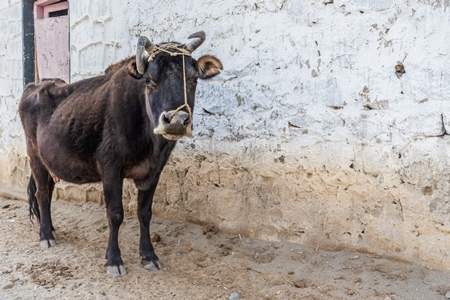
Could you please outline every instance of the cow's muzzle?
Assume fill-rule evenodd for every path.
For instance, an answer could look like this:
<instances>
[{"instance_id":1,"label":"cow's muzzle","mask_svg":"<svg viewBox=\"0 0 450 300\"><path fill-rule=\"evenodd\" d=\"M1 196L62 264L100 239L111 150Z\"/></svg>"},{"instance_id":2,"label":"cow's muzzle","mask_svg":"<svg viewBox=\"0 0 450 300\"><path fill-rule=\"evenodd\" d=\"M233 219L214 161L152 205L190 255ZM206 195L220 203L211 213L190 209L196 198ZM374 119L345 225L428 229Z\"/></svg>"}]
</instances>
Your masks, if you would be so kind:
<instances>
[{"instance_id":1,"label":"cow's muzzle","mask_svg":"<svg viewBox=\"0 0 450 300\"><path fill-rule=\"evenodd\" d=\"M154 129L154 133L162 135L165 138L169 140L177 140L184 136L192 136L192 121L189 113L179 110L181 111L171 110L173 111L163 112L160 116L158 122L158 126Z\"/></svg>"}]
</instances>

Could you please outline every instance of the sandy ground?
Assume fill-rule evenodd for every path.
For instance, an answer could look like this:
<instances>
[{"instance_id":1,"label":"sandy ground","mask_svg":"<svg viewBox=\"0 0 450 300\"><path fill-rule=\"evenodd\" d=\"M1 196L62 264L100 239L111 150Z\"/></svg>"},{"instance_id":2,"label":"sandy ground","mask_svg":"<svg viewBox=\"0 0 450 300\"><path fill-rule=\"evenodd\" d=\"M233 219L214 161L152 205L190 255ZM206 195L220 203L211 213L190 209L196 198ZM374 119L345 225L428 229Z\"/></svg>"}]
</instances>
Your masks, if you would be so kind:
<instances>
[{"instance_id":1,"label":"sandy ground","mask_svg":"<svg viewBox=\"0 0 450 300\"><path fill-rule=\"evenodd\" d=\"M229 235L196 225L180 223L154 217L152 221L152 232L159 234L162 240L155 243L155 250L164 266L163 271L146 271L141 267L138 252L138 221L134 215L126 218L120 232L120 246L128 274L121 277L108 277L103 266L108 233L104 207L91 203L73 203L54 200L52 208L57 237L57 247L41 250L38 239L38 226L30 223L27 202L0 198L0 299L229 299L232 293L239 293L239 299L380 299L384 300L411 299L445 299L444 295L450 288L450 272L436 271L371 255L341 251L331 252L286 242L272 242L253 240L243 236Z\"/></svg>"}]
</instances>

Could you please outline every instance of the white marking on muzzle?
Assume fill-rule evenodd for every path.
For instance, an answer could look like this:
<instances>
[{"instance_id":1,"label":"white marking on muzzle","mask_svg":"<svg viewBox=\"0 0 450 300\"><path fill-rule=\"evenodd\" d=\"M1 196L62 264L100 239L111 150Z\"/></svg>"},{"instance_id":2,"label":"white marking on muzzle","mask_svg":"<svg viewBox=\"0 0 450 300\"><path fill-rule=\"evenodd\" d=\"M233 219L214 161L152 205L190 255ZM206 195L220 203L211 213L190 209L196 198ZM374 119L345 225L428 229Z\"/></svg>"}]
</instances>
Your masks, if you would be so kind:
<instances>
[{"instance_id":1,"label":"white marking on muzzle","mask_svg":"<svg viewBox=\"0 0 450 300\"><path fill-rule=\"evenodd\" d=\"M181 134L176 134L168 132L167 131L168 126L164 124L164 118L166 118L165 114L168 112L163 112L160 116L158 121L158 125L159 126L154 129L154 134L158 134L169 140L177 140L184 136L191 137L192 137L192 121L193 120L189 119L190 124L189 125L185 127L185 131Z\"/></svg>"}]
</instances>

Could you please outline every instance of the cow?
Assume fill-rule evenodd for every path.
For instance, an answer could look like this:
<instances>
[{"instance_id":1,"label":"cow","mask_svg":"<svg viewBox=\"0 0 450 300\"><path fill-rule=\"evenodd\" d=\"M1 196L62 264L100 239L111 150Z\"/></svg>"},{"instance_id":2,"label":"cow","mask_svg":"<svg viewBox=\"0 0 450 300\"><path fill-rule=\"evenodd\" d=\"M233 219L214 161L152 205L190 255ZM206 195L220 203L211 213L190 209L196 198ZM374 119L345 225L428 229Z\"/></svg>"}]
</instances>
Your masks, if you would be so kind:
<instances>
[{"instance_id":1,"label":"cow","mask_svg":"<svg viewBox=\"0 0 450 300\"><path fill-rule=\"evenodd\" d=\"M24 131L31 172L28 188L30 211L30 219L35 216L40 225L40 245L44 248L56 246L50 206L55 182L60 180L78 184L97 182L102 183L109 228L109 239L105 257L107 275L118 276L126 274L118 243L118 232L124 217L122 198L123 179L128 178L133 180L137 189L138 217L140 225L140 254L143 267L149 270L161 269L162 265L154 251L150 238L150 225L153 197L162 171L179 138L192 135L192 115L194 107L197 79L207 79L216 76L223 67L219 59L211 55L203 55L197 61L190 55L205 41L205 33L200 31L189 36L189 41L183 44L175 42L155 44L142 35L138 39L136 55L109 66L102 75L68 84L59 79L50 79L28 84L25 88L19 105L19 112Z\"/></svg>"}]
</instances>

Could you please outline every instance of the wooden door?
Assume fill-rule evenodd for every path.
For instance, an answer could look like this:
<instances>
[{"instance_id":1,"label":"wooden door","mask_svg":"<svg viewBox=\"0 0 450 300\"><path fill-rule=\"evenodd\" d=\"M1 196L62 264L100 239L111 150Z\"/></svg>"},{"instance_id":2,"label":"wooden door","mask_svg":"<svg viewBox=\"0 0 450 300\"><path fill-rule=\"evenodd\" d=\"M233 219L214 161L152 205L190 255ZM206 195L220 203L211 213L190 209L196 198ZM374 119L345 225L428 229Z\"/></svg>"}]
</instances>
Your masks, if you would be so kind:
<instances>
[{"instance_id":1,"label":"wooden door","mask_svg":"<svg viewBox=\"0 0 450 300\"><path fill-rule=\"evenodd\" d=\"M39 81L45 78L60 78L70 83L69 45L69 28L68 1L50 0L39 0L35 2L35 35L36 63L36 79Z\"/></svg>"}]
</instances>

